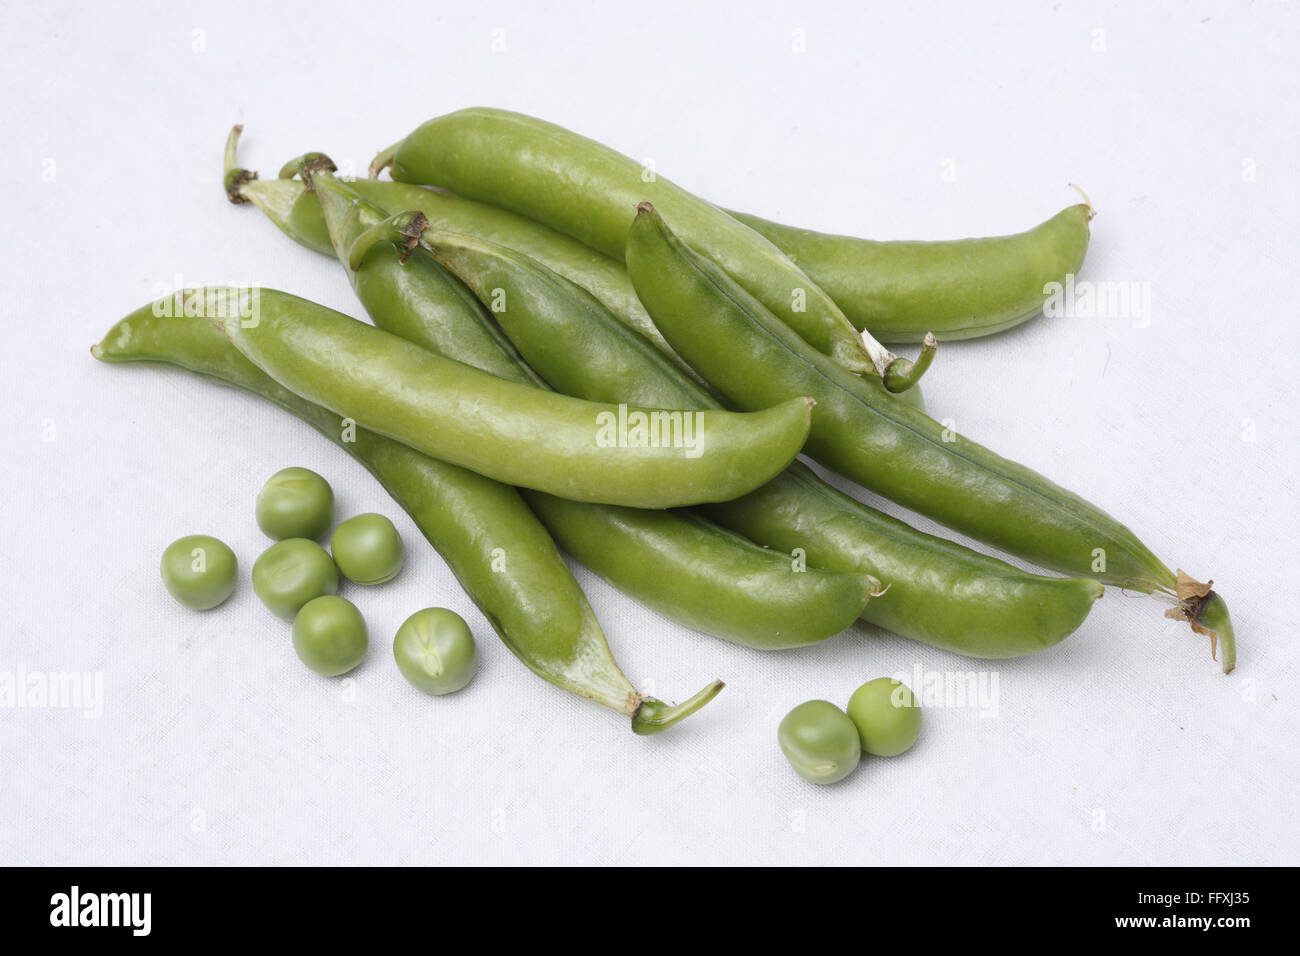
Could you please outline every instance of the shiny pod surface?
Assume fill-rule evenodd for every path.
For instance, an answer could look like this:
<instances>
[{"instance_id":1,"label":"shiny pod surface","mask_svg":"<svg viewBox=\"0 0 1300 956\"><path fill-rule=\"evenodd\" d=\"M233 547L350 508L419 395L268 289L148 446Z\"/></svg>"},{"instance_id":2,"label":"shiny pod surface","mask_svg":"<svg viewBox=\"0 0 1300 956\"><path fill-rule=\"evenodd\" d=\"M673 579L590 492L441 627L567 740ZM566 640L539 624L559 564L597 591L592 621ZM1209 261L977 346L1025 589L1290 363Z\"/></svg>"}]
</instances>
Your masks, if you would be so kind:
<instances>
[{"instance_id":1,"label":"shiny pod surface","mask_svg":"<svg viewBox=\"0 0 1300 956\"><path fill-rule=\"evenodd\" d=\"M623 259L627 235L638 202L653 201L677 222L685 240L711 257L815 348L853 370L885 372L880 359L872 356L836 304L768 240L714 206L663 178L658 172L596 142L551 123L517 113L487 108L470 108L427 121L390 151L394 180L442 187L457 195L504 207L576 238L611 257Z\"/></svg>"},{"instance_id":2,"label":"shiny pod surface","mask_svg":"<svg viewBox=\"0 0 1300 956\"><path fill-rule=\"evenodd\" d=\"M942 340L958 340L987 335L1010 328L1041 313L1045 300L1082 266L1090 238L1091 206L1077 203L1035 227L1015 235L940 241L878 241L826 234L787 226L742 213L730 213L774 243L834 300L856 327L867 329L882 342L920 342L928 331Z\"/></svg>"},{"instance_id":3,"label":"shiny pod surface","mask_svg":"<svg viewBox=\"0 0 1300 956\"><path fill-rule=\"evenodd\" d=\"M803 342L725 274L678 239L652 208L643 208L629 236L628 268L643 303L675 349L736 407L763 406L786 394L813 394L818 403L807 451L812 457L870 489L960 531L1049 568L1144 591L1173 590L1174 576L1130 530L1090 503L1023 466L1007 460L890 396L879 384L847 373Z\"/></svg>"},{"instance_id":4,"label":"shiny pod surface","mask_svg":"<svg viewBox=\"0 0 1300 956\"><path fill-rule=\"evenodd\" d=\"M875 591L874 583L861 573L837 573L807 566L786 554L762 548L701 518L685 512L656 512L607 506L603 511L536 492L528 500L562 548L614 586L669 617L694 628L743 645L763 649L789 648L819 642L851 626Z\"/></svg>"},{"instance_id":5,"label":"shiny pod surface","mask_svg":"<svg viewBox=\"0 0 1300 956\"><path fill-rule=\"evenodd\" d=\"M888 589L867 603L861 615L865 620L928 643L973 656L1004 657L1028 654L1053 645L1078 628L1103 590L1095 580L1063 579L1035 575L940 538L919 532L833 488L797 462L769 484L738 499L702 509L715 521L787 556L804 555L809 566L874 575ZM506 306L493 315L529 365L561 392L596 401L634 401L679 408L717 408L718 402L627 327L592 296L514 250L476 238L434 232L428 240L439 260L483 297L499 292ZM561 541L565 534L551 525Z\"/></svg>"},{"instance_id":6,"label":"shiny pod surface","mask_svg":"<svg viewBox=\"0 0 1300 956\"><path fill-rule=\"evenodd\" d=\"M201 317L210 317L244 355L291 391L429 455L509 484L534 488L571 499L652 508L728 500L765 483L795 458L808 433L812 401L799 396L753 413L706 411L687 416L677 411L591 403L517 384L433 353L389 333L303 299L273 290L211 288L181 292Z\"/></svg>"}]
</instances>

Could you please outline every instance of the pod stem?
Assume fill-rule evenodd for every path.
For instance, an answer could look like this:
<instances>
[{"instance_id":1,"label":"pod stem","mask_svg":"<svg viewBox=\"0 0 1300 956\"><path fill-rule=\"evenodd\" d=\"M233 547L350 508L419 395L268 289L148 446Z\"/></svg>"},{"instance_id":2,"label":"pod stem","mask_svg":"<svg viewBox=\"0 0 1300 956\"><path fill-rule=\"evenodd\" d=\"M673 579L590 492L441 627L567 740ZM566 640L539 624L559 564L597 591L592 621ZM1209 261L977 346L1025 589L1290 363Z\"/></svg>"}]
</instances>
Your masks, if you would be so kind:
<instances>
[{"instance_id":1,"label":"pod stem","mask_svg":"<svg viewBox=\"0 0 1300 956\"><path fill-rule=\"evenodd\" d=\"M279 179L292 179L296 176L300 176L309 191L313 190L312 175L318 172L334 172L338 168L326 154L319 152L308 152L285 163L278 174Z\"/></svg>"},{"instance_id":2,"label":"pod stem","mask_svg":"<svg viewBox=\"0 0 1300 956\"><path fill-rule=\"evenodd\" d=\"M915 361L902 358L895 358L887 365L883 379L886 389L892 393L902 393L916 386L932 364L937 347L937 341L932 332L927 332L924 337L921 352Z\"/></svg>"},{"instance_id":3,"label":"pod stem","mask_svg":"<svg viewBox=\"0 0 1300 956\"><path fill-rule=\"evenodd\" d=\"M251 201L242 194L243 185L257 179L258 173L238 167L236 158L238 141L243 130L242 124L236 124L230 131L225 146L223 162L223 185L230 203L243 204Z\"/></svg>"},{"instance_id":4,"label":"pod stem","mask_svg":"<svg viewBox=\"0 0 1300 956\"><path fill-rule=\"evenodd\" d=\"M1210 638L1212 658L1218 659L1218 650L1222 650L1222 669L1225 674L1229 673L1235 668L1235 634L1226 603L1220 595L1212 589L1213 581L1202 583L1177 569L1176 595L1179 603L1174 607L1166 611L1166 617L1187 622L1194 632Z\"/></svg>"},{"instance_id":5,"label":"pod stem","mask_svg":"<svg viewBox=\"0 0 1300 956\"><path fill-rule=\"evenodd\" d=\"M645 698L632 715L632 730L639 735L651 735L656 734L674 725L699 710L715 697L725 686L721 680L715 680L694 696L677 705L669 705L655 698Z\"/></svg>"},{"instance_id":6,"label":"pod stem","mask_svg":"<svg viewBox=\"0 0 1300 956\"><path fill-rule=\"evenodd\" d=\"M427 217L419 211L408 211L393 215L369 227L356 238L348 249L348 265L353 271L357 271L367 255L378 243L388 241L400 250L400 261L404 264L419 243L421 236L429 224Z\"/></svg>"},{"instance_id":7,"label":"pod stem","mask_svg":"<svg viewBox=\"0 0 1300 956\"><path fill-rule=\"evenodd\" d=\"M885 381L890 365L897 361L898 357L874 338L865 328L858 335L862 349L869 360L865 365L857 361L857 355L844 355L836 353L831 356L851 370L860 374L874 375Z\"/></svg>"},{"instance_id":8,"label":"pod stem","mask_svg":"<svg viewBox=\"0 0 1300 956\"><path fill-rule=\"evenodd\" d=\"M398 141L375 156L370 165L368 171L369 178L373 179L377 179L382 171L392 165L394 160L395 155L403 141Z\"/></svg>"}]
</instances>

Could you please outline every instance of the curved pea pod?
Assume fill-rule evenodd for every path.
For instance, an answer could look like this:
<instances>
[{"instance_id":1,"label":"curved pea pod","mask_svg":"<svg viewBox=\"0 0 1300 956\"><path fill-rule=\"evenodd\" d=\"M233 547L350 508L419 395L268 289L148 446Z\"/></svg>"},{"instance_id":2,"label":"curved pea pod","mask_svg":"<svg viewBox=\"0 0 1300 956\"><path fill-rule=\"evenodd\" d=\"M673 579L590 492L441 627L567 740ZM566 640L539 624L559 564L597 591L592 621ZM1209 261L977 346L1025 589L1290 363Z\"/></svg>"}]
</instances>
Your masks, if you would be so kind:
<instances>
[{"instance_id":1,"label":"curved pea pod","mask_svg":"<svg viewBox=\"0 0 1300 956\"><path fill-rule=\"evenodd\" d=\"M770 479L795 457L807 436L812 402L804 397L752 414L706 411L684 415L679 411L591 403L537 390L445 358L374 327L292 295L268 289L249 290L209 288L178 293L187 312L211 319L241 352L290 391L425 453L498 480L578 500L642 507L669 507L736 497Z\"/></svg>"},{"instance_id":2,"label":"curved pea pod","mask_svg":"<svg viewBox=\"0 0 1300 956\"><path fill-rule=\"evenodd\" d=\"M1085 203L1071 206L1030 230L1015 235L943 241L878 241L826 234L787 226L735 211L730 214L774 243L827 292L856 327L869 329L883 343L921 342L928 332L946 341L978 337L1009 329L1039 314L1054 288L1058 288L1082 266L1090 238L1091 206Z\"/></svg>"},{"instance_id":3,"label":"curved pea pod","mask_svg":"<svg viewBox=\"0 0 1300 956\"><path fill-rule=\"evenodd\" d=\"M587 567L631 596L698 630L756 648L790 647L825 640L854 622L875 587L869 577L856 571L841 573L807 570L787 556L760 548L688 512L644 510L569 501L529 490L524 496L561 546ZM385 217L325 169L307 172L322 207L340 260L349 264L354 288L374 323L421 346L529 386L547 387L527 366L474 299L474 293L422 249L407 248L414 217ZM496 290L506 294L498 316L509 312L516 288L476 285L490 302ZM645 348L672 369L677 367L642 339ZM445 290L447 280L462 290L454 296ZM586 297L578 287L558 279Z\"/></svg>"},{"instance_id":4,"label":"curved pea pod","mask_svg":"<svg viewBox=\"0 0 1300 956\"><path fill-rule=\"evenodd\" d=\"M770 484L735 501L702 507L709 517L771 548L804 551L810 564L833 570L866 570L889 585L884 594L874 597L861 615L865 620L905 636L972 657L1001 658L1021 656L1051 647L1078 629L1103 591L1102 584L1087 578L1057 578L1027 573L1006 563L917 530L832 488L803 466L794 465Z\"/></svg>"},{"instance_id":5,"label":"curved pea pod","mask_svg":"<svg viewBox=\"0 0 1300 956\"><path fill-rule=\"evenodd\" d=\"M608 506L599 510L536 492L528 499L562 548L583 564L597 569L607 582L674 620L733 642L760 649L790 648L820 642L848 628L881 588L880 583L852 568L846 573L822 570L777 551L762 548L695 515Z\"/></svg>"},{"instance_id":6,"label":"curved pea pod","mask_svg":"<svg viewBox=\"0 0 1300 956\"><path fill-rule=\"evenodd\" d=\"M552 684L630 717L635 733L655 733L696 711L722 688L718 681L677 707L639 694L614 661L598 621L550 537L514 489L458 467L425 456L403 445L363 429L345 429L338 415L305 400L281 386L239 353L212 324L201 318L159 315L148 305L118 322L91 351L97 359L110 363L142 363L172 365L259 396L294 414L357 459L378 479L436 549L507 647L531 670Z\"/></svg>"},{"instance_id":7,"label":"curved pea pod","mask_svg":"<svg viewBox=\"0 0 1300 956\"><path fill-rule=\"evenodd\" d=\"M809 566L870 575L888 586L863 607L861 618L926 643L976 657L1006 657L1028 654L1056 644L1078 628L1103 588L1087 578L1058 579L1031 574L956 544L916 530L857 501L820 480L811 470L797 462L767 485L736 500L701 509L714 521L784 554L803 554ZM600 401L632 400L685 408L717 407L714 399L583 290L518 252L478 238L433 231L422 234L430 253L480 296L500 295L505 305L494 317L526 362L553 386L573 396Z\"/></svg>"},{"instance_id":8,"label":"curved pea pod","mask_svg":"<svg viewBox=\"0 0 1300 956\"><path fill-rule=\"evenodd\" d=\"M613 258L624 258L626 238L638 201L652 201L674 218L687 241L707 254L816 349L850 370L885 379L897 358L866 333L859 335L832 299L773 244L715 206L695 196L645 166L594 141L539 119L497 109L471 108L430 120L377 157L371 168L372 175L390 164L394 180L440 187L461 196L496 205L528 217L575 238Z\"/></svg>"},{"instance_id":9,"label":"curved pea pod","mask_svg":"<svg viewBox=\"0 0 1300 956\"><path fill-rule=\"evenodd\" d=\"M812 395L818 403L807 451L813 457L864 486L943 523L1041 565L1136 590L1173 596L1187 609L1187 600L1176 592L1177 578L1128 528L1076 494L950 430L889 395L878 383L848 374L804 343L725 273L676 237L650 204L644 204L629 235L627 262L638 296L674 348L735 407L766 403L790 390Z\"/></svg>"}]
</instances>

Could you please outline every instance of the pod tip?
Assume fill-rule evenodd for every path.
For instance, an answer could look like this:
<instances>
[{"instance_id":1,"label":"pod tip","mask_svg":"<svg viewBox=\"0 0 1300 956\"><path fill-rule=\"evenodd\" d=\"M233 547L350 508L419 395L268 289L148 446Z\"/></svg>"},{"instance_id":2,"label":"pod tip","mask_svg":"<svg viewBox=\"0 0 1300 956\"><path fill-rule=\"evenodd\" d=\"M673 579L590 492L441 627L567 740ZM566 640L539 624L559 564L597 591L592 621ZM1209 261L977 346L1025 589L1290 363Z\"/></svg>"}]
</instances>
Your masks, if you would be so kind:
<instances>
[{"instance_id":1,"label":"pod tip","mask_svg":"<svg viewBox=\"0 0 1300 956\"><path fill-rule=\"evenodd\" d=\"M632 716L632 730L639 735L651 735L659 733L684 719L699 710L714 698L726 685L720 680L715 680L691 698L677 705L669 705L654 698L645 698Z\"/></svg>"},{"instance_id":2,"label":"pod tip","mask_svg":"<svg viewBox=\"0 0 1300 956\"><path fill-rule=\"evenodd\" d=\"M1168 618L1187 622L1195 633L1210 637L1212 658L1221 661L1223 673L1230 673L1235 667L1235 634L1226 603L1220 595L1212 589L1213 580L1203 583L1187 575L1181 568L1176 571L1176 594L1179 603L1165 613Z\"/></svg>"},{"instance_id":3,"label":"pod tip","mask_svg":"<svg viewBox=\"0 0 1300 956\"><path fill-rule=\"evenodd\" d=\"M368 170L368 178L377 179L383 170L392 166L397 152L403 142L399 141L376 155L370 164Z\"/></svg>"}]
</instances>

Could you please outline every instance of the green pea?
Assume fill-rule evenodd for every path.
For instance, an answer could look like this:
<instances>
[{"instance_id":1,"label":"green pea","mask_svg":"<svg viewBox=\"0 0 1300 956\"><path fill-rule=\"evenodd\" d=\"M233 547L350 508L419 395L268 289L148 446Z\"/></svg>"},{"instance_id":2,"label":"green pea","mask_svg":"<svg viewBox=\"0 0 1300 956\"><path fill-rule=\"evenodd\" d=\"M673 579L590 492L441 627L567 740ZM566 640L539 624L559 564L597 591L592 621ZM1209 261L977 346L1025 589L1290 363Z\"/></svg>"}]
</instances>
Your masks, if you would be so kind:
<instances>
[{"instance_id":1,"label":"green pea","mask_svg":"<svg viewBox=\"0 0 1300 956\"><path fill-rule=\"evenodd\" d=\"M366 585L383 583L395 577L403 565L404 555L401 538L391 521L383 515L368 512L346 520L335 529L331 541L331 553L340 572L355 583Z\"/></svg>"},{"instance_id":2,"label":"green pea","mask_svg":"<svg viewBox=\"0 0 1300 956\"><path fill-rule=\"evenodd\" d=\"M876 756L896 756L908 750L918 738L922 719L921 709L907 685L887 677L881 677L865 683L855 691L848 702L847 713L859 732L862 750Z\"/></svg>"},{"instance_id":3,"label":"green pea","mask_svg":"<svg viewBox=\"0 0 1300 956\"><path fill-rule=\"evenodd\" d=\"M793 768L804 779L821 784L834 783L849 775L859 763L861 752L858 731L847 715L832 703L824 700L811 700L796 706L781 722L778 729L778 743Z\"/></svg>"},{"instance_id":4,"label":"green pea","mask_svg":"<svg viewBox=\"0 0 1300 956\"><path fill-rule=\"evenodd\" d=\"M364 657L368 646L368 634L364 618L353 604L345 599L334 595L324 595L310 600L298 611L293 623L293 645L298 656L310 669L324 676L338 676L352 670L360 664Z\"/></svg>"},{"instance_id":5,"label":"green pea","mask_svg":"<svg viewBox=\"0 0 1300 956\"><path fill-rule=\"evenodd\" d=\"M329 484L318 474L306 468L290 467L275 473L258 494L256 505L256 519L259 526L269 537L278 540L293 538L317 539L327 530L333 519L333 493Z\"/></svg>"},{"instance_id":6,"label":"green pea","mask_svg":"<svg viewBox=\"0 0 1300 956\"><path fill-rule=\"evenodd\" d=\"M292 538L272 544L256 561L252 570L252 582L255 593L272 612L286 620L293 620L302 607L318 596L336 594L338 587L338 575L332 558L318 543L302 538Z\"/></svg>"},{"instance_id":7,"label":"green pea","mask_svg":"<svg viewBox=\"0 0 1300 956\"><path fill-rule=\"evenodd\" d=\"M168 592L178 601L191 609L204 610L216 607L225 601L234 590L237 578L237 559L232 550L220 540L206 535L189 535L176 540L164 550L161 562L161 575Z\"/></svg>"},{"instance_id":8,"label":"green pea","mask_svg":"<svg viewBox=\"0 0 1300 956\"><path fill-rule=\"evenodd\" d=\"M474 639L466 622L455 612L440 608L428 608L411 615L397 631L393 648L399 670L410 683L427 694L442 695L458 691L469 683L477 670L477 654Z\"/></svg>"}]
</instances>

